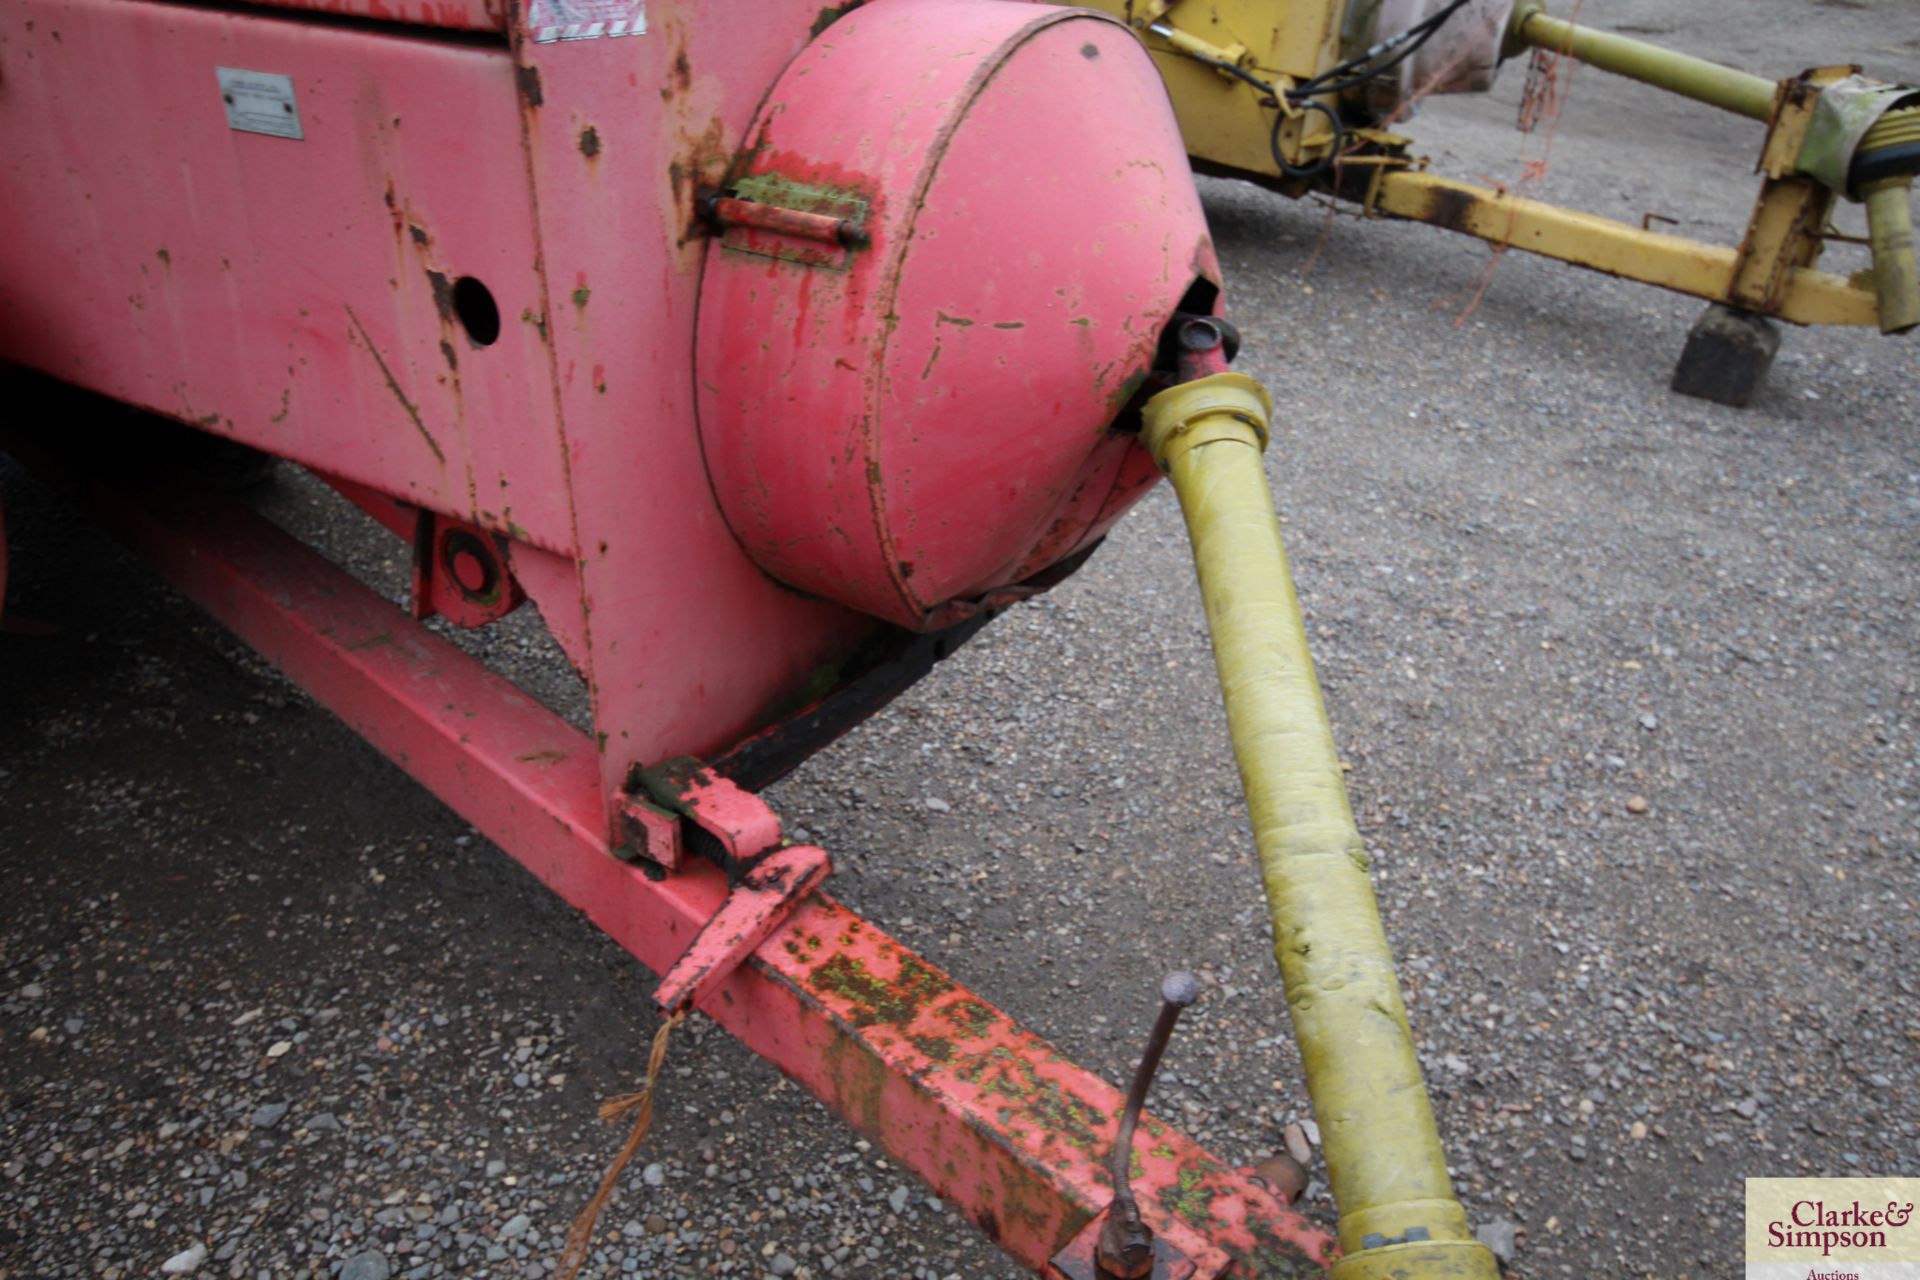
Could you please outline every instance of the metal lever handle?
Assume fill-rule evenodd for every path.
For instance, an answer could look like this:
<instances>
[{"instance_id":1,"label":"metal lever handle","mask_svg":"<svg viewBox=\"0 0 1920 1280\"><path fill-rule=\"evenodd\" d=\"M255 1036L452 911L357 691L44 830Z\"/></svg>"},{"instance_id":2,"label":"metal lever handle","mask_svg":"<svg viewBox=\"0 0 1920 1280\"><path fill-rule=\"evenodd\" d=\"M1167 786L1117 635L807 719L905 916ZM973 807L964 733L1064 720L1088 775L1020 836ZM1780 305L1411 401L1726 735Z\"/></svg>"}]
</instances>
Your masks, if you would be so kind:
<instances>
[{"instance_id":1,"label":"metal lever handle","mask_svg":"<svg viewBox=\"0 0 1920 1280\"><path fill-rule=\"evenodd\" d=\"M1152 1274L1154 1233L1142 1222L1130 1183L1133 1140L1144 1102L1181 1012L1199 998L1201 988L1193 974L1177 970L1161 980L1162 1006L1134 1076L1107 1165L1115 1195L1098 1241L1096 1258L1101 1274L1114 1280L1139 1280Z\"/></svg>"},{"instance_id":2,"label":"metal lever handle","mask_svg":"<svg viewBox=\"0 0 1920 1280\"><path fill-rule=\"evenodd\" d=\"M737 226L852 248L869 244L869 234L863 225L856 220L789 208L728 196L716 189L706 189L697 198L697 209L701 216L721 229Z\"/></svg>"}]
</instances>

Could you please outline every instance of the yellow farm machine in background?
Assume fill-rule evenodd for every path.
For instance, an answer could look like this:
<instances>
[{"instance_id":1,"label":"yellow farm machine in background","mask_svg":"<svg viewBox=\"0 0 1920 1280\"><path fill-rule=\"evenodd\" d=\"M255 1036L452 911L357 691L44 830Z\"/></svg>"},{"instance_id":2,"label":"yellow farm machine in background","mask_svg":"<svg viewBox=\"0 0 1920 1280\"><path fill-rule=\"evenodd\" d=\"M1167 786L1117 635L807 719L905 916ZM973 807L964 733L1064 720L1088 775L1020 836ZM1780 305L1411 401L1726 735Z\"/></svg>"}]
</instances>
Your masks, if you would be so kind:
<instances>
[{"instance_id":1,"label":"yellow farm machine in background","mask_svg":"<svg viewBox=\"0 0 1920 1280\"><path fill-rule=\"evenodd\" d=\"M1693 330L1673 378L1676 391L1743 406L1764 377L1779 343L1775 319L1803 325L1874 325L1887 334L1905 333L1920 323L1910 201L1913 176L1920 168L1920 90L1874 82L1849 66L1813 68L1779 82L1549 15L1538 0L1117 0L1090 0L1127 21L1146 42L1166 82L1189 154L1199 171L1248 179L1295 197L1318 193L1350 204L1366 215L1417 221L1704 299L1711 304ZM1760 122L1767 130L1759 158L1760 188L1745 234L1736 246L1704 243L1431 173L1398 128L1424 95L1489 89L1502 61L1528 53L1574 60ZM1827 242L1845 239L1830 222L1841 199L1865 204L1871 267L1846 276L1818 269Z\"/></svg>"}]
</instances>

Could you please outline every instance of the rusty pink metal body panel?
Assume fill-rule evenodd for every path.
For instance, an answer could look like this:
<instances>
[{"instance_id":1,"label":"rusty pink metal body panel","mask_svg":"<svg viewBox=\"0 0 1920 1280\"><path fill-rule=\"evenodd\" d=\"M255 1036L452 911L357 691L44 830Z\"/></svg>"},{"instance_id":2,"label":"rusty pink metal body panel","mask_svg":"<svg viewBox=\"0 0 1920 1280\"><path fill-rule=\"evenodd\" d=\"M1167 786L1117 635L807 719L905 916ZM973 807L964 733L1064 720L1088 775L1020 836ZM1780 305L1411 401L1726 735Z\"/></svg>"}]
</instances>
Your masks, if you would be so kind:
<instances>
[{"instance_id":1,"label":"rusty pink metal body panel","mask_svg":"<svg viewBox=\"0 0 1920 1280\"><path fill-rule=\"evenodd\" d=\"M1218 275L1175 123L1140 44L1122 25L1089 13L934 0L855 11L789 65L752 129L755 151L731 188L858 222L866 241L840 253L759 229L731 228L706 260L698 357L702 436L720 504L750 552L774 577L908 627L945 625L989 589L1025 578L1094 539L1153 477L1132 438L1110 429L1152 367L1160 324L1195 282ZM925 48L920 60L888 56L908 43Z\"/></svg>"},{"instance_id":2,"label":"rusty pink metal body panel","mask_svg":"<svg viewBox=\"0 0 1920 1280\"><path fill-rule=\"evenodd\" d=\"M390 23L475 31L506 31L509 5L506 0L259 0L263 4L340 17L355 17Z\"/></svg>"},{"instance_id":3,"label":"rusty pink metal body panel","mask_svg":"<svg viewBox=\"0 0 1920 1280\"><path fill-rule=\"evenodd\" d=\"M817 7L736 2L651 4L647 36L542 44L520 41L518 87L528 169L536 192L554 366L553 393L564 427L595 717L602 739L601 791L613 807L631 766L682 754L706 755L764 719L768 707L853 651L874 631L870 620L775 585L746 557L713 503L695 419L691 349L701 261L708 245L693 206L699 184L722 181L767 86L808 41Z\"/></svg>"},{"instance_id":4,"label":"rusty pink metal body panel","mask_svg":"<svg viewBox=\"0 0 1920 1280\"><path fill-rule=\"evenodd\" d=\"M1145 452L1111 425L1148 369L1160 327L1191 283L1217 275L1175 125L1149 61L1122 26L1094 15L1001 0L878 0L814 36L821 12L805 3L655 3L645 35L545 41L539 5L508 38L319 20L301 9L228 11L138 0L3 0L0 217L22 232L0 243L0 355L313 467L342 481L505 536L505 560L589 685L608 831L631 769L679 754L710 755L762 728L872 645L883 621L934 630L1028 589L1021 582L1088 544L1154 480ZM806 263L744 251L741 234L794 244L777 228L709 234L700 195L774 177L851 184L867 195L861 235ZM281 84L284 137L235 120L231 73ZM443 597L432 606L465 625L494 615Z\"/></svg>"},{"instance_id":5,"label":"rusty pink metal body panel","mask_svg":"<svg viewBox=\"0 0 1920 1280\"><path fill-rule=\"evenodd\" d=\"M509 563L593 691L602 796L611 830L621 782L634 764L723 746L764 725L766 711L873 634L875 622L777 586L745 557L713 506L693 416L689 363L702 242L682 174L691 163L723 171L767 83L810 36L803 6L669 6L649 37L520 47L407 31L345 27L287 15L108 0L3 0L0 220L16 231L0 247L0 355L513 539ZM216 69L268 71L291 81L302 137L273 137L229 127ZM475 328L461 302L467 281L494 304L498 334ZM718 74L689 75L694 16Z\"/></svg>"},{"instance_id":6,"label":"rusty pink metal body panel","mask_svg":"<svg viewBox=\"0 0 1920 1280\"><path fill-rule=\"evenodd\" d=\"M440 511L561 551L574 547L546 350L536 324L509 320L483 351L464 332L452 308L455 280L482 278L504 316L539 315L543 304L510 58L504 50L182 6L103 0L6 0L5 100L0 109L0 222L12 229L0 254L0 355ZM231 130L223 113L217 67L260 68L292 79L302 140Z\"/></svg>"},{"instance_id":7,"label":"rusty pink metal body panel","mask_svg":"<svg viewBox=\"0 0 1920 1280\"><path fill-rule=\"evenodd\" d=\"M655 970L665 973L731 901L685 984L715 1019L873 1135L1031 1268L1042 1269L1101 1212L1120 1096L874 928L819 894L730 899L726 874L703 856L771 856L801 890L826 871L825 854L778 848L778 822L746 793L706 787L715 822L668 825L632 788L663 760L711 755L804 721L803 746L891 697L872 651L924 654L968 633L913 637L1041 584L1153 482L1148 455L1118 429L1176 306L1212 307L1217 273L1176 128L1148 58L1111 19L1006 0L877 0L844 16L811 0L653 3L646 26L595 27L617 0L540 0L505 24L489 0L348 0L224 11L146 0L0 0L0 356L309 465L422 552L417 606L480 624L527 593L588 685L594 725L583 734L244 510L189 490L95 494L95 510L174 581ZM1154 1121L1140 1132L1136 1187L1149 1223L1205 1276L1279 1277L1323 1266L1331 1243L1246 1176ZM512 576L461 601L445 594L481 561ZM702 220L726 199L762 205L724 231ZM637 841L659 854L650 874L617 858ZM821 690L860 695L830 714Z\"/></svg>"},{"instance_id":8,"label":"rusty pink metal body panel","mask_svg":"<svg viewBox=\"0 0 1920 1280\"><path fill-rule=\"evenodd\" d=\"M262 519L204 491L173 487L143 493L86 487L91 511L176 586L275 663L657 973L666 973L729 901L725 875L699 859L659 881L613 855L602 833L592 744L583 734ZM1102 1161L1117 1126L1122 1095L872 925L816 892L711 988L700 1009L834 1108L972 1218L1010 1255L1037 1272L1105 1209L1111 1190ZM1146 1222L1209 1277L1272 1280L1320 1271L1334 1254L1333 1242L1259 1183L1149 1115L1136 1135L1134 1188ZM803 870L825 864L813 849L796 849Z\"/></svg>"}]
</instances>

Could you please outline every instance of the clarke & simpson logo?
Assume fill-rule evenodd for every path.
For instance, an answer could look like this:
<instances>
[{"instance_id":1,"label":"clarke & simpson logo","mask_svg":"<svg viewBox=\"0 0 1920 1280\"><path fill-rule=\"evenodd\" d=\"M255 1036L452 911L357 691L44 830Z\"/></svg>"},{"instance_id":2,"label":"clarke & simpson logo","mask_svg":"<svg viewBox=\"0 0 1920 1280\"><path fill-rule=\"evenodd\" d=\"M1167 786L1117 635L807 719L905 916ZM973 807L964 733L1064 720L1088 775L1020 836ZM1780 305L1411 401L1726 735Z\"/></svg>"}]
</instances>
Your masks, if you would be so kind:
<instances>
[{"instance_id":1,"label":"clarke & simpson logo","mask_svg":"<svg viewBox=\"0 0 1920 1280\"><path fill-rule=\"evenodd\" d=\"M1746 1180L1746 1280L1920 1280L1920 1223L1914 1216L1920 1198L1920 1178L1752 1178Z\"/></svg>"}]
</instances>

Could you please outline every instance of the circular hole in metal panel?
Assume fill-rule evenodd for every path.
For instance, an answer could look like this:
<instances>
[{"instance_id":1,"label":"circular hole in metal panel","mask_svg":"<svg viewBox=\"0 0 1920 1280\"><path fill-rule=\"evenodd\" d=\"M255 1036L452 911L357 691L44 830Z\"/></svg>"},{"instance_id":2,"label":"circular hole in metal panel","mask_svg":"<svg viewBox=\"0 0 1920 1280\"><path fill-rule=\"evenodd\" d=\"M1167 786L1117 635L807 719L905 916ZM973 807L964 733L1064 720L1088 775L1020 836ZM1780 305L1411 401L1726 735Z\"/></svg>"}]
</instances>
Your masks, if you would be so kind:
<instances>
[{"instance_id":1,"label":"circular hole in metal panel","mask_svg":"<svg viewBox=\"0 0 1920 1280\"><path fill-rule=\"evenodd\" d=\"M470 340L478 347L489 346L497 340L501 331L501 321L499 309L491 292L483 282L473 277L460 277L453 286L453 303L456 315Z\"/></svg>"}]
</instances>

